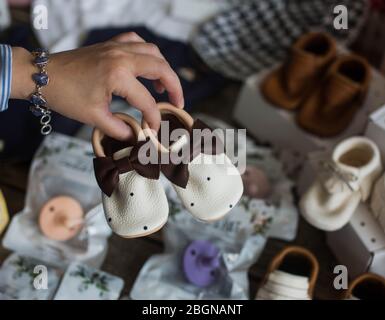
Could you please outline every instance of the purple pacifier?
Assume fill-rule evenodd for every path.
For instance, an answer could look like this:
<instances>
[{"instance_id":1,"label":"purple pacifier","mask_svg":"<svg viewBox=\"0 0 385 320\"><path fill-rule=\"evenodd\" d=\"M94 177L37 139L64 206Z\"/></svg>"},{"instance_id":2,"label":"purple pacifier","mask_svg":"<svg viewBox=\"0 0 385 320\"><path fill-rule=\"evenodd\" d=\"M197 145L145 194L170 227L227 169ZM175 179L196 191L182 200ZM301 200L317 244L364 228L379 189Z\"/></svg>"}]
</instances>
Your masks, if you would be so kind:
<instances>
[{"instance_id":1,"label":"purple pacifier","mask_svg":"<svg viewBox=\"0 0 385 320\"><path fill-rule=\"evenodd\" d=\"M202 288L207 287L211 285L216 281L218 274L218 270L220 266L220 250L214 245L211 242L202 240L196 240L191 243L185 250L183 260L183 267L184 273L189 282L197 286Z\"/></svg>"}]
</instances>

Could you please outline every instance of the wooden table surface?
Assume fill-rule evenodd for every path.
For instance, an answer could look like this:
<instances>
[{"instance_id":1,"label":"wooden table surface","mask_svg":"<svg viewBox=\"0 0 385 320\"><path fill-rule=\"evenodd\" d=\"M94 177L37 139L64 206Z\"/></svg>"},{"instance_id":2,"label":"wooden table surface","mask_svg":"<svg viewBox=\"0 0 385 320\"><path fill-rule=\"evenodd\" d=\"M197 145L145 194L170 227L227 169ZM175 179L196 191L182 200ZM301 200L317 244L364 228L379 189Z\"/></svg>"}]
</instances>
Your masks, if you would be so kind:
<instances>
[{"instance_id":1,"label":"wooden table surface","mask_svg":"<svg viewBox=\"0 0 385 320\"><path fill-rule=\"evenodd\" d=\"M125 282L124 295L128 294L142 266L151 255L161 253L163 248L161 231L148 237L128 240L113 235L109 241L109 250L102 269L123 278ZM316 299L332 299L338 297L337 292L332 288L333 278L333 269L337 262L326 244L325 234L309 225L301 219L297 238L290 244L302 245L313 251L320 263L320 273L315 292ZM0 165L0 188L3 192L6 199L9 211L11 216L23 209L29 168L29 163L20 163L16 161L2 161ZM231 115L240 86L232 83L218 94L195 107L194 111L205 113L226 121L231 121ZM282 241L270 239L267 244L259 260L252 267L249 272L250 288L250 296L254 297L259 284L270 261L279 250L290 243ZM0 246L0 263L4 260L10 252Z\"/></svg>"}]
</instances>

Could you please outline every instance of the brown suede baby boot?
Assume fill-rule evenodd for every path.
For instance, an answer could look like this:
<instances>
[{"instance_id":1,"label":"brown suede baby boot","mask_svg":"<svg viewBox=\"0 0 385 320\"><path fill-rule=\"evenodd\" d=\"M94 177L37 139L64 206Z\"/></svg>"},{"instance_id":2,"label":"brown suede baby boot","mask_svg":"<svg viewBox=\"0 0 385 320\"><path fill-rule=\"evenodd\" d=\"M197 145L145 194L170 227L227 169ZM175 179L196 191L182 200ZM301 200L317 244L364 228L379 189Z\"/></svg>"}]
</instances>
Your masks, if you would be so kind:
<instances>
[{"instance_id":1,"label":"brown suede baby boot","mask_svg":"<svg viewBox=\"0 0 385 320\"><path fill-rule=\"evenodd\" d=\"M349 54L340 57L331 65L325 77L319 87L314 90L301 105L301 109L297 117L298 124L306 130L316 135L323 137L332 137L337 135L344 131L350 124L356 112L362 105L367 93L369 85L371 72L369 64L365 59L353 54Z\"/></svg>"},{"instance_id":2,"label":"brown suede baby boot","mask_svg":"<svg viewBox=\"0 0 385 320\"><path fill-rule=\"evenodd\" d=\"M336 56L336 47L334 39L326 33L316 32L303 34L293 45L285 63L266 77L261 86L261 92L269 102L279 107L290 110L298 108L300 104L308 93L319 83L323 75Z\"/></svg>"}]
</instances>

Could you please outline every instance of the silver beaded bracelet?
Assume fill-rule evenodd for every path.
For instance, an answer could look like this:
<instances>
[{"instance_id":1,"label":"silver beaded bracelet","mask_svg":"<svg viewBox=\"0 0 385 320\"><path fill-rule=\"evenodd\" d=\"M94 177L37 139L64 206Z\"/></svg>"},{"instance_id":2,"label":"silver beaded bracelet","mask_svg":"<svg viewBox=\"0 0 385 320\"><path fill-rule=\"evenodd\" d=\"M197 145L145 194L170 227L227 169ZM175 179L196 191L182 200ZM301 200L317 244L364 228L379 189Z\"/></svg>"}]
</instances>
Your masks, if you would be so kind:
<instances>
[{"instance_id":1,"label":"silver beaded bracelet","mask_svg":"<svg viewBox=\"0 0 385 320\"><path fill-rule=\"evenodd\" d=\"M41 89L49 84L49 78L47 72L46 67L49 61L49 54L47 50L41 49L37 49L32 52L34 58L33 63L38 68L38 72L32 75L32 78L36 85L36 91L31 95L29 100L32 105L30 106L30 110L35 116L40 118L41 130L41 134L46 136L52 132L51 119L51 112L48 107L47 101L42 94Z\"/></svg>"}]
</instances>

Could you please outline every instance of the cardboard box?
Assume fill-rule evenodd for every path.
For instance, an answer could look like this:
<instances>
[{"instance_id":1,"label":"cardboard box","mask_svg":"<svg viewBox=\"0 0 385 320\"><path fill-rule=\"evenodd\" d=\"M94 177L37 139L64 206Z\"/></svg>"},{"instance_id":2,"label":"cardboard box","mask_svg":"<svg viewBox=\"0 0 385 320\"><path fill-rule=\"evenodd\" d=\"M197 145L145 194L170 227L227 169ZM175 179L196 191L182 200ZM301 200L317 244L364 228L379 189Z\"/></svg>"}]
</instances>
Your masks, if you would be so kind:
<instances>
[{"instance_id":1,"label":"cardboard box","mask_svg":"<svg viewBox=\"0 0 385 320\"><path fill-rule=\"evenodd\" d=\"M296 190L299 196L302 196L308 189L317 177L317 173L316 170L310 160L309 159L315 154L314 152L309 154L307 160L304 164L299 174L296 185Z\"/></svg>"},{"instance_id":2,"label":"cardboard box","mask_svg":"<svg viewBox=\"0 0 385 320\"><path fill-rule=\"evenodd\" d=\"M327 243L330 248L339 262L348 268L349 276L353 278L365 272L373 272L381 275L385 277L385 233L370 211L368 204L361 203L354 214L350 222L344 227L337 231L327 233Z\"/></svg>"},{"instance_id":3,"label":"cardboard box","mask_svg":"<svg viewBox=\"0 0 385 320\"><path fill-rule=\"evenodd\" d=\"M376 143L380 150L382 157L383 165L385 161L385 105L384 105L369 116L369 121L365 133L366 136L371 139ZM385 92L385 87L384 90Z\"/></svg>"},{"instance_id":4,"label":"cardboard box","mask_svg":"<svg viewBox=\"0 0 385 320\"><path fill-rule=\"evenodd\" d=\"M243 127L247 128L249 134L253 136L261 142L269 143L278 149L288 149L297 152L303 155L316 150L331 148L341 140L348 137L364 133L368 120L369 115L381 106L385 104L385 78L377 71L373 69L371 86L364 104L357 113L352 123L343 133L336 137L328 139L322 139L303 130L296 124L295 117L295 112L287 111L276 107L267 102L260 92L259 88L261 82L270 71L250 77L245 83L241 91L233 116L236 121Z\"/></svg>"}]
</instances>

